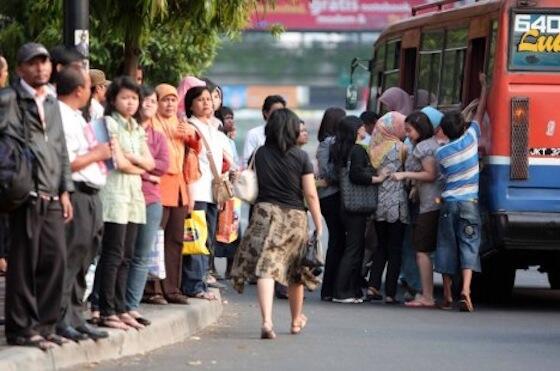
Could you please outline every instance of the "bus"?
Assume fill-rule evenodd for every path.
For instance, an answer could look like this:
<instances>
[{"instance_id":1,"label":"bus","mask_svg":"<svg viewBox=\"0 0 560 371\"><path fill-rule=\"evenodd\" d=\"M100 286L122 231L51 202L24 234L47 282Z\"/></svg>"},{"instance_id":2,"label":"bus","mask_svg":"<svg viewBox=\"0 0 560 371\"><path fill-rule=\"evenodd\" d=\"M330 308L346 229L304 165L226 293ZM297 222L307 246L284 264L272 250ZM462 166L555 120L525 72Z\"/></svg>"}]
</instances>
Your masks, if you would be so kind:
<instances>
[{"instance_id":1,"label":"bus","mask_svg":"<svg viewBox=\"0 0 560 371\"><path fill-rule=\"evenodd\" d=\"M480 0L464 5L456 0L444 0L413 8L411 17L390 26L382 32L374 45L373 57L365 67L370 74L367 108L378 112L377 98L389 87L401 87L413 97L415 109L429 104L443 111L465 108L480 95L479 72L486 72L490 85L488 103L482 130L479 153L482 162L479 199L483 223L481 251L482 271L477 285L488 298L502 298L510 296L515 280L516 270L536 266L546 273L552 289L560 289L560 0ZM355 90L348 88L349 106L356 97ZM352 73L360 63L356 58L352 64Z\"/></svg>"}]
</instances>

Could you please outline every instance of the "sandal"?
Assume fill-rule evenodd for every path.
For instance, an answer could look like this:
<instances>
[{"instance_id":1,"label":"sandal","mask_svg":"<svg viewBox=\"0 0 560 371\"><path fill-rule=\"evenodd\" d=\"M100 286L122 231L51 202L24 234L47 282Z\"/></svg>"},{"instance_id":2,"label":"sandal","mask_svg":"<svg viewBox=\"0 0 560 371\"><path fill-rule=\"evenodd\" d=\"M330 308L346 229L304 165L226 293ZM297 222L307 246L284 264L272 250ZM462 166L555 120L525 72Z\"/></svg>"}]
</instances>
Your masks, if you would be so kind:
<instances>
[{"instance_id":1,"label":"sandal","mask_svg":"<svg viewBox=\"0 0 560 371\"><path fill-rule=\"evenodd\" d=\"M43 337L47 341L58 345L61 346L64 344L70 343L70 340L67 339L61 336L54 334L49 334Z\"/></svg>"},{"instance_id":2,"label":"sandal","mask_svg":"<svg viewBox=\"0 0 560 371\"><path fill-rule=\"evenodd\" d=\"M216 296L211 292L208 292L202 291L192 296L191 297L199 299L208 300L210 301L217 300Z\"/></svg>"},{"instance_id":3,"label":"sandal","mask_svg":"<svg viewBox=\"0 0 560 371\"><path fill-rule=\"evenodd\" d=\"M383 297L380 292L376 288L372 287L368 287L367 289L366 296L366 301L378 301L383 299Z\"/></svg>"},{"instance_id":4,"label":"sandal","mask_svg":"<svg viewBox=\"0 0 560 371\"><path fill-rule=\"evenodd\" d=\"M271 340L276 338L276 335L274 331L272 326L268 327L264 326L261 329L261 339L266 339Z\"/></svg>"},{"instance_id":5,"label":"sandal","mask_svg":"<svg viewBox=\"0 0 560 371\"><path fill-rule=\"evenodd\" d=\"M10 345L35 347L45 352L56 347L56 344L52 342L47 340L43 337L39 335L35 335L30 337L19 336L14 338L8 338L6 342Z\"/></svg>"},{"instance_id":6,"label":"sandal","mask_svg":"<svg viewBox=\"0 0 560 371\"><path fill-rule=\"evenodd\" d=\"M418 299L415 299L404 304L406 307L415 308L435 308L436 306L434 302L430 303L423 302L421 298Z\"/></svg>"},{"instance_id":7,"label":"sandal","mask_svg":"<svg viewBox=\"0 0 560 371\"><path fill-rule=\"evenodd\" d=\"M474 307L471 300L469 295L461 294L461 298L459 302L459 310L462 312L474 312Z\"/></svg>"},{"instance_id":8,"label":"sandal","mask_svg":"<svg viewBox=\"0 0 560 371\"><path fill-rule=\"evenodd\" d=\"M385 304L394 305L400 304L400 301L392 297L387 296L385 299Z\"/></svg>"},{"instance_id":9,"label":"sandal","mask_svg":"<svg viewBox=\"0 0 560 371\"><path fill-rule=\"evenodd\" d=\"M129 330L129 326L120 320L116 315L111 315L113 316L101 317L100 317L98 325L102 327L124 330L124 331L128 331Z\"/></svg>"},{"instance_id":10,"label":"sandal","mask_svg":"<svg viewBox=\"0 0 560 371\"><path fill-rule=\"evenodd\" d=\"M295 335L300 334L304 327L306 326L308 318L303 314L301 314L299 318L299 320L298 324L296 324L292 323L291 330L291 334Z\"/></svg>"},{"instance_id":11,"label":"sandal","mask_svg":"<svg viewBox=\"0 0 560 371\"><path fill-rule=\"evenodd\" d=\"M135 311L131 311L127 313L139 323L145 326L147 326L151 325L151 321L141 316L141 314Z\"/></svg>"},{"instance_id":12,"label":"sandal","mask_svg":"<svg viewBox=\"0 0 560 371\"><path fill-rule=\"evenodd\" d=\"M118 316L122 323L123 323L133 328L138 330L146 328L145 327L145 326L141 324L133 317L127 313L122 313L118 315Z\"/></svg>"},{"instance_id":13,"label":"sandal","mask_svg":"<svg viewBox=\"0 0 560 371\"><path fill-rule=\"evenodd\" d=\"M453 309L453 301L445 299L440 302L439 301L436 305L439 309L448 311Z\"/></svg>"}]
</instances>

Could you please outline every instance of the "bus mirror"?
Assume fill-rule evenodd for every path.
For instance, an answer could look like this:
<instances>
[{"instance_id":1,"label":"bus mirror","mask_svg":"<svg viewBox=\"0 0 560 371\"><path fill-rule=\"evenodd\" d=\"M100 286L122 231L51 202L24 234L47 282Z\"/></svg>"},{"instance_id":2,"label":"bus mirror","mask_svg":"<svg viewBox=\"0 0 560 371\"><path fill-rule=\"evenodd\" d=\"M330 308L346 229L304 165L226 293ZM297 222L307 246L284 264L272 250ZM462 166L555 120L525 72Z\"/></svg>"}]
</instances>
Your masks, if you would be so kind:
<instances>
[{"instance_id":1,"label":"bus mirror","mask_svg":"<svg viewBox=\"0 0 560 371\"><path fill-rule=\"evenodd\" d=\"M347 86L346 95L346 109L351 110L352 110L356 109L358 101L358 90L356 86L352 84L351 84Z\"/></svg>"}]
</instances>

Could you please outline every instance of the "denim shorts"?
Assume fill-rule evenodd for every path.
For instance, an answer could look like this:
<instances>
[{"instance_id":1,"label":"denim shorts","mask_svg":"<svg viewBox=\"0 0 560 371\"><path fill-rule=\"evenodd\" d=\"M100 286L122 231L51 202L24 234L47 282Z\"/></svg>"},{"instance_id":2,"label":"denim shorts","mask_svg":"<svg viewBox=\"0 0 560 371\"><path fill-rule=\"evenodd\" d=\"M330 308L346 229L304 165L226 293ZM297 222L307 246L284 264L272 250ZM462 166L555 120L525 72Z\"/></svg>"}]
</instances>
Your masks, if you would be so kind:
<instances>
[{"instance_id":1,"label":"denim shorts","mask_svg":"<svg viewBox=\"0 0 560 371\"><path fill-rule=\"evenodd\" d=\"M440 212L436 252L435 259L435 268L438 273L453 275L464 269L470 269L477 272L480 272L480 261L479 252L481 237L481 222L478 203L471 201L452 201L443 203Z\"/></svg>"}]
</instances>

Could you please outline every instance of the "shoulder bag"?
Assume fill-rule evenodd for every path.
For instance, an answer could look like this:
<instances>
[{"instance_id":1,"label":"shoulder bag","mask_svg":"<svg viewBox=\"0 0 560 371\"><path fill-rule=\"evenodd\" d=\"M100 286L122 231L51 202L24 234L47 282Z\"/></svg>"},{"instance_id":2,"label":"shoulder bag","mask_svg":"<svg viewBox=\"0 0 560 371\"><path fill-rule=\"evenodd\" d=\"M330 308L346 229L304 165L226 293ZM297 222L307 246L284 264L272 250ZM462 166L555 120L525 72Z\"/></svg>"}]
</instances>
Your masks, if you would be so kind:
<instances>
[{"instance_id":1,"label":"shoulder bag","mask_svg":"<svg viewBox=\"0 0 560 371\"><path fill-rule=\"evenodd\" d=\"M357 213L371 213L375 212L377 205L377 186L373 185L360 185L352 183L349 176L350 161L348 161L347 166L341 169L339 173L339 189L340 187L342 205L346 211Z\"/></svg>"},{"instance_id":2,"label":"shoulder bag","mask_svg":"<svg viewBox=\"0 0 560 371\"><path fill-rule=\"evenodd\" d=\"M252 204L256 201L258 194L258 182L255 164L255 160L258 148L253 155L249 164L248 168L242 171L238 176L234 184L234 192L236 197L247 203Z\"/></svg>"},{"instance_id":3,"label":"shoulder bag","mask_svg":"<svg viewBox=\"0 0 560 371\"><path fill-rule=\"evenodd\" d=\"M220 206L224 204L228 200L234 197L233 188L229 178L229 174L219 174L217 170L216 164L212 153L211 148L203 134L199 131L197 127L193 124L194 127L202 139L203 143L206 148L209 162L213 177L211 185L213 199L216 204Z\"/></svg>"}]
</instances>

